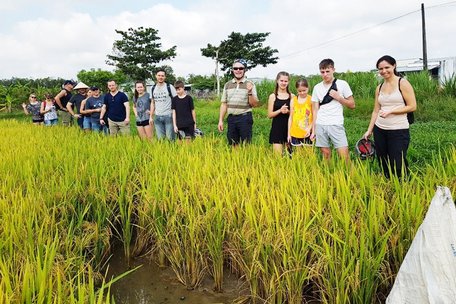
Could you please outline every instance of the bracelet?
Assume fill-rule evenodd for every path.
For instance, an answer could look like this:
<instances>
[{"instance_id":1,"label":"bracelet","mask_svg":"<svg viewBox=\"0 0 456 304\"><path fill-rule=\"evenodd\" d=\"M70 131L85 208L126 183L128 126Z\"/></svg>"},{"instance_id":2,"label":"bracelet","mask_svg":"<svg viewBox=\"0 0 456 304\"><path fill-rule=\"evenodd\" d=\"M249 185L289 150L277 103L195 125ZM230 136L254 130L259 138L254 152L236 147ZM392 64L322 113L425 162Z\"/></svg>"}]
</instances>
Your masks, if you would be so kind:
<instances>
[{"instance_id":1,"label":"bracelet","mask_svg":"<svg viewBox=\"0 0 456 304\"><path fill-rule=\"evenodd\" d=\"M248 96L252 96L253 94L252 93L248 93Z\"/></svg>"}]
</instances>

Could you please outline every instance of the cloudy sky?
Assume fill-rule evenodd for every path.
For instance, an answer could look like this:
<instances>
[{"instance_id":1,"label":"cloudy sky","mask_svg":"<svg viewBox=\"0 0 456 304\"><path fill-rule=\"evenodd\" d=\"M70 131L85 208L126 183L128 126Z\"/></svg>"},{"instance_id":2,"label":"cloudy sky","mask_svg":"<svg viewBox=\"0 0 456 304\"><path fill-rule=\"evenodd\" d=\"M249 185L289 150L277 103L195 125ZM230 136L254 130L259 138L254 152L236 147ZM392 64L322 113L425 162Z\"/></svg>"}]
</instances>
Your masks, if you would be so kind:
<instances>
[{"instance_id":1,"label":"cloudy sky","mask_svg":"<svg viewBox=\"0 0 456 304\"><path fill-rule=\"evenodd\" d=\"M319 1L297 0L186 0L157 1L83 0L72 1L64 0L17 0L0 2L0 78L23 77L39 78L48 77L76 78L76 74L81 70L98 69L113 70L104 63L115 39L121 39L114 29L126 30L130 27L151 27L157 29L163 48L177 45L177 57L169 63L178 77L193 74L209 75L214 73L215 65L214 61L201 55L200 49L210 43L216 46L232 32L271 32L265 44L278 50L279 63L264 68L260 67L249 72L249 77L264 77L273 78L280 71L306 75L318 73L318 62L324 58L334 58L337 71L363 71L372 69L380 56L388 54L398 59L422 58L421 1L407 0L325 0ZM425 3L428 58L449 57L456 56L456 1L429 0Z\"/></svg>"}]
</instances>

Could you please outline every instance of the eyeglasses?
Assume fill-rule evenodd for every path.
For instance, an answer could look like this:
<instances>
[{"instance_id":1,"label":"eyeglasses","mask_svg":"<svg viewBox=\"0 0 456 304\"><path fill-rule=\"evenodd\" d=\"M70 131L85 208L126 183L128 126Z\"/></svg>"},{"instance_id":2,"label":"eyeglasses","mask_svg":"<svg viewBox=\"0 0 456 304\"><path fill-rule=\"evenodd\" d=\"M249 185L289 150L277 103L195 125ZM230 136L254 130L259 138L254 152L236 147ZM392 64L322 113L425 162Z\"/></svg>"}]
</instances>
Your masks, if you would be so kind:
<instances>
[{"instance_id":1,"label":"eyeglasses","mask_svg":"<svg viewBox=\"0 0 456 304\"><path fill-rule=\"evenodd\" d=\"M243 70L246 68L242 67L234 67L231 69L236 70Z\"/></svg>"}]
</instances>

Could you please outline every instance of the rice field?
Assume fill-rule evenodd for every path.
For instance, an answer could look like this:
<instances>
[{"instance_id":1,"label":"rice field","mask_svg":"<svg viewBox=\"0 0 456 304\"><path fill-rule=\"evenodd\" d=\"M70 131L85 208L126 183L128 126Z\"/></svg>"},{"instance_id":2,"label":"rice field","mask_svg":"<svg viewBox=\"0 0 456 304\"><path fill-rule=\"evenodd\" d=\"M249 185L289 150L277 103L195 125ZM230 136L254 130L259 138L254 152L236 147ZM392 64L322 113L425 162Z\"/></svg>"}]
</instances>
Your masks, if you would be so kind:
<instances>
[{"instance_id":1,"label":"rice field","mask_svg":"<svg viewBox=\"0 0 456 304\"><path fill-rule=\"evenodd\" d=\"M408 181L386 180L378 171L375 163L353 160L349 165L335 160L325 164L313 150L302 150L291 159L276 157L264 142L264 136L257 136L254 144L232 151L225 143L225 138L210 133L188 145L171 144L166 142L144 143L134 136L113 138L92 134L83 134L76 128L44 128L13 120L1 120L0 156L0 303L114 303L109 290L114 279L105 276L113 241L118 239L123 245L126 263L136 256L145 254L172 268L180 282L189 288L195 288L205 276L212 278L214 290L223 290L223 272L226 265L245 282L250 295L238 298L238 303L298 303L315 301L322 303L377 303L383 301L387 295L404 256L425 213L437 185L447 185L453 192L456 187L456 150L450 142L424 156L418 139L416 151L410 151L418 160ZM416 136L424 140L433 135L446 137L438 126L430 136L425 125L415 124ZM365 126L354 118L348 118L353 127L348 132L350 143ZM207 109L201 109L199 121L209 128L215 119L203 113L216 106L209 105ZM267 122L259 121L254 132L264 134Z\"/></svg>"}]
</instances>

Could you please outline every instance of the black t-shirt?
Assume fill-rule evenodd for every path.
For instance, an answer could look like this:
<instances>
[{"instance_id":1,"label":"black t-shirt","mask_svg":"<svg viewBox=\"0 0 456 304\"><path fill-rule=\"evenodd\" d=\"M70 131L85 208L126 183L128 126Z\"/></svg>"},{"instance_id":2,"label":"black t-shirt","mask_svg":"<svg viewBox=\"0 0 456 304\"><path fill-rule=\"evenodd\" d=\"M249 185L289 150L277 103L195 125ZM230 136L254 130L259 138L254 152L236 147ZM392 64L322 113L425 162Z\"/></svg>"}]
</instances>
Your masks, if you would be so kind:
<instances>
[{"instance_id":1,"label":"black t-shirt","mask_svg":"<svg viewBox=\"0 0 456 304\"><path fill-rule=\"evenodd\" d=\"M192 97L188 95L182 98L176 95L176 96L172 98L171 109L176 111L176 123L178 128L181 128L191 126L195 123L193 119L192 112L194 105Z\"/></svg>"},{"instance_id":2,"label":"black t-shirt","mask_svg":"<svg viewBox=\"0 0 456 304\"><path fill-rule=\"evenodd\" d=\"M87 98L87 96L82 95L78 93L78 94L72 96L70 100L68 101L73 105L73 109L76 108L76 113L80 113L80 107L83 100Z\"/></svg>"}]
</instances>

